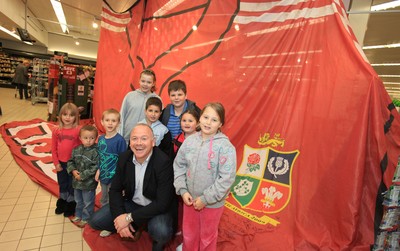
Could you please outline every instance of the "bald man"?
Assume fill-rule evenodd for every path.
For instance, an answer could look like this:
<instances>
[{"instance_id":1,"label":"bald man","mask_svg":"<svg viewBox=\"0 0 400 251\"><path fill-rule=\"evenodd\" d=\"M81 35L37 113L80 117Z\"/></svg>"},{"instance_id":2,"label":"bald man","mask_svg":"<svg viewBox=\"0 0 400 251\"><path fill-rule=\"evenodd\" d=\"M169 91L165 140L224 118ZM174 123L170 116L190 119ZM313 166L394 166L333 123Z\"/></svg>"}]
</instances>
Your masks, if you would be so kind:
<instances>
[{"instance_id":1,"label":"bald man","mask_svg":"<svg viewBox=\"0 0 400 251\"><path fill-rule=\"evenodd\" d=\"M173 170L172 163L168 156L155 146L155 139L151 128L145 124L138 124L132 130L130 136L130 148L119 156L116 173L113 179L109 194L109 204L104 206L93 215L88 224L93 228L99 230L106 230L112 232L117 232L121 237L136 240L140 237L141 230L147 227L148 232L153 241L153 250L163 250L163 246L173 237L176 225L177 203L173 185Z\"/></svg>"}]
</instances>

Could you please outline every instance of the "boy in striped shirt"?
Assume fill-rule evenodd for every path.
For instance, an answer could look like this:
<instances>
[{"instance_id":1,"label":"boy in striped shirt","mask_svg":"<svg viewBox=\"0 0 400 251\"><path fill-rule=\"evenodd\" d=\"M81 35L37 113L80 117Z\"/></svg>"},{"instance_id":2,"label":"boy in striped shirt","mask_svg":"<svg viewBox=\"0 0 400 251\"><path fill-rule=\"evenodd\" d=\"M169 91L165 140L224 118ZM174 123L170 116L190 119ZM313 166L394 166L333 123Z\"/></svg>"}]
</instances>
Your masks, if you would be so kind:
<instances>
[{"instance_id":1,"label":"boy in striped shirt","mask_svg":"<svg viewBox=\"0 0 400 251\"><path fill-rule=\"evenodd\" d=\"M184 112L189 109L195 110L200 114L200 108L192 101L187 99L187 91L185 82L181 80L174 80L169 83L168 88L168 92L171 103L166 106L163 110L161 116L161 122L167 127L171 134L172 138L174 138L182 132L180 124L180 118L183 113Z\"/></svg>"}]
</instances>

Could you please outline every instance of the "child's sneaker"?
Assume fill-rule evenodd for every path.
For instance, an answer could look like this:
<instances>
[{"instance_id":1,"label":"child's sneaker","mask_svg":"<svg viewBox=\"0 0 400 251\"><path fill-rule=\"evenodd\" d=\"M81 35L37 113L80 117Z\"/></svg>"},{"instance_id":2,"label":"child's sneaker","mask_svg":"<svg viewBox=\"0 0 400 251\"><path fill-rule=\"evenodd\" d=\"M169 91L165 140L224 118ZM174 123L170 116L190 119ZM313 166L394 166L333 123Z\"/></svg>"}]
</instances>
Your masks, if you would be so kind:
<instances>
[{"instance_id":1,"label":"child's sneaker","mask_svg":"<svg viewBox=\"0 0 400 251\"><path fill-rule=\"evenodd\" d=\"M87 221L83 220L81 220L77 225L78 227L83 228L84 228L87 223Z\"/></svg>"},{"instance_id":2,"label":"child's sneaker","mask_svg":"<svg viewBox=\"0 0 400 251\"><path fill-rule=\"evenodd\" d=\"M80 218L76 216L70 220L72 221L70 222L76 223L82 220L80 219L82 218Z\"/></svg>"},{"instance_id":3,"label":"child's sneaker","mask_svg":"<svg viewBox=\"0 0 400 251\"><path fill-rule=\"evenodd\" d=\"M111 232L106 230L102 230L100 233L100 237L107 237L111 235L113 233Z\"/></svg>"}]
</instances>

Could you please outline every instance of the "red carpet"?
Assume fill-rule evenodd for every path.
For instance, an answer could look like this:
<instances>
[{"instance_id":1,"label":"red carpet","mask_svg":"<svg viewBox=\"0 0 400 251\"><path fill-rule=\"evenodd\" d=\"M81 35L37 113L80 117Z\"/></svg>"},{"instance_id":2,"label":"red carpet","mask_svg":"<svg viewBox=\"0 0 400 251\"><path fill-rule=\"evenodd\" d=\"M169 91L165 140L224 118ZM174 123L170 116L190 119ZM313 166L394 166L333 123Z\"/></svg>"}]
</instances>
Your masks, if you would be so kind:
<instances>
[{"instance_id":1,"label":"red carpet","mask_svg":"<svg viewBox=\"0 0 400 251\"><path fill-rule=\"evenodd\" d=\"M57 178L54 171L54 167L51 156L51 140L52 130L56 125L55 123L47 122L40 119L35 119L30 121L17 121L3 124L0 128L1 135L8 146L15 160L18 164L28 175L32 180L54 195L58 197L58 191ZM86 225L83 235L84 238L92 250L151 250L151 241L147 233L143 232L142 236L138 242L134 242L124 241L116 234L103 238L99 236L99 231L94 230ZM173 240L169 246L164 250L174 250L181 239L181 235ZM99 196L97 196L96 205L99 206ZM81 123L86 124L91 122L89 119Z\"/></svg>"}]
</instances>

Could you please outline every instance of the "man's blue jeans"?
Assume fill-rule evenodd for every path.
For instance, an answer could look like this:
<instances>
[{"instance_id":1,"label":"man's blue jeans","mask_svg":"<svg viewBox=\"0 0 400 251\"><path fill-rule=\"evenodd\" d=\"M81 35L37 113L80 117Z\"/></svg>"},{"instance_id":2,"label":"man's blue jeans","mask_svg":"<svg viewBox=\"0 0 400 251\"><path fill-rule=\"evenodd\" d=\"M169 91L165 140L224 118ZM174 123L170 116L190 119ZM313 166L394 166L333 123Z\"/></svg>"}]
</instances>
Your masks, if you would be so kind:
<instances>
[{"instance_id":1,"label":"man's blue jeans","mask_svg":"<svg viewBox=\"0 0 400 251\"><path fill-rule=\"evenodd\" d=\"M153 251L163 250L163 246L171 240L173 236L173 218L170 214L166 213L164 214L158 215L151 219L147 222L147 226L148 232L153 241ZM111 214L109 204L107 204L94 213L94 214L89 221L89 225L94 229L99 230L106 230L112 232L116 232L113 221L114 219ZM131 212L140 206L131 201L125 201L125 208L127 212Z\"/></svg>"}]
</instances>

